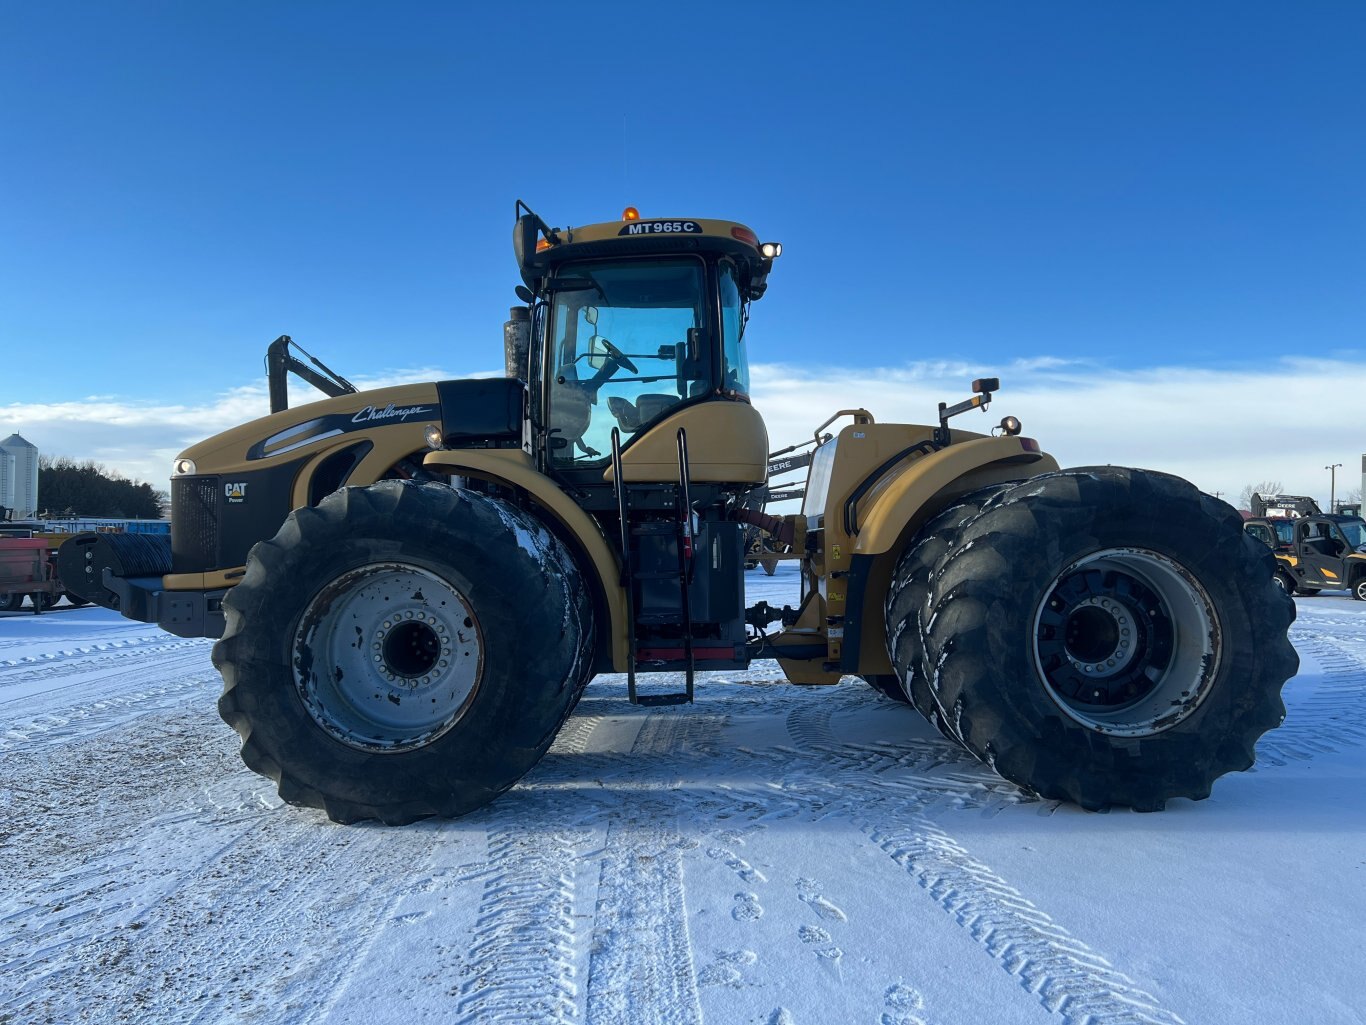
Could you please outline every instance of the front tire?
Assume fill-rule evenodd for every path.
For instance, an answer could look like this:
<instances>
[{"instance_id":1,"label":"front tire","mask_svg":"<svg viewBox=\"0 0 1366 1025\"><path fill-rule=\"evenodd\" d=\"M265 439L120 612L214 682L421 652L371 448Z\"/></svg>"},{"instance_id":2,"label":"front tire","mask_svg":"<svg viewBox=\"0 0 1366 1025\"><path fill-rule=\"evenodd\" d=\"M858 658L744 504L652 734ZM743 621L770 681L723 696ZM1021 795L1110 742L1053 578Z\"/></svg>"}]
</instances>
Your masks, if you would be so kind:
<instances>
[{"instance_id":1,"label":"front tire","mask_svg":"<svg viewBox=\"0 0 1366 1025\"><path fill-rule=\"evenodd\" d=\"M1177 478L1149 471L1100 466L1045 475L1013 488L962 530L957 545L935 565L923 664L939 703L964 746L1006 778L1044 797L1071 800L1090 810L1116 805L1156 811L1173 797L1205 798L1217 776L1252 765L1256 739L1284 719L1280 689L1299 664L1286 635L1295 607L1272 581L1271 552L1245 534L1235 511Z\"/></svg>"},{"instance_id":2,"label":"front tire","mask_svg":"<svg viewBox=\"0 0 1366 1025\"><path fill-rule=\"evenodd\" d=\"M322 809L338 823L372 818L399 825L427 816L458 816L487 804L521 778L543 755L591 676L593 619L589 593L565 547L536 520L496 499L435 484L381 482L367 488L343 488L314 507L293 511L275 538L252 548L243 580L224 598L226 628L212 655L225 680L219 713L242 737L242 758L251 769L276 781L284 801Z\"/></svg>"}]
</instances>

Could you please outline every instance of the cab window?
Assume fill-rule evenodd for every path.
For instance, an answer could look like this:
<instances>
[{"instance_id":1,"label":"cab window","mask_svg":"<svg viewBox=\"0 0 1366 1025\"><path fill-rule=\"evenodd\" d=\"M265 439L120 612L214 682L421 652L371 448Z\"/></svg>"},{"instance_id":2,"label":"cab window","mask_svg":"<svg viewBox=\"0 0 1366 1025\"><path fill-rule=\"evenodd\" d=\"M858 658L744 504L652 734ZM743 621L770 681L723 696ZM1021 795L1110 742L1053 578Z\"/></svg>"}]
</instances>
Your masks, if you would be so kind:
<instances>
[{"instance_id":1,"label":"cab window","mask_svg":"<svg viewBox=\"0 0 1366 1025\"><path fill-rule=\"evenodd\" d=\"M723 390L728 393L749 396L749 374L746 350L743 340L746 314L734 266L727 261L721 265L718 280L723 340L724 370Z\"/></svg>"},{"instance_id":2,"label":"cab window","mask_svg":"<svg viewBox=\"0 0 1366 1025\"><path fill-rule=\"evenodd\" d=\"M705 266L699 259L678 259L569 264L558 273L554 286L548 346L550 455L551 464L566 467L605 461L610 456L612 428L621 430L623 444L648 424L690 398L709 391L712 362L705 339Z\"/></svg>"},{"instance_id":3,"label":"cab window","mask_svg":"<svg viewBox=\"0 0 1366 1025\"><path fill-rule=\"evenodd\" d=\"M1339 526L1348 543L1353 550L1359 550L1366 546L1366 523L1359 519L1340 523Z\"/></svg>"}]
</instances>

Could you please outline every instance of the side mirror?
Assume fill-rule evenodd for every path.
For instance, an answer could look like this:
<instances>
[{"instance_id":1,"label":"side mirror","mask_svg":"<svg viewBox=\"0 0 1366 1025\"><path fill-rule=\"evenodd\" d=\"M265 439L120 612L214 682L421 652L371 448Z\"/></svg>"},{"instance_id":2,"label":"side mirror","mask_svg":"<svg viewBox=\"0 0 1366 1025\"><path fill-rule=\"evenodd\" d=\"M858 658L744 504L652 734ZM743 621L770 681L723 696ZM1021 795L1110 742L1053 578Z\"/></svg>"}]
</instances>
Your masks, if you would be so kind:
<instances>
[{"instance_id":1,"label":"side mirror","mask_svg":"<svg viewBox=\"0 0 1366 1025\"><path fill-rule=\"evenodd\" d=\"M608 361L608 350L601 336L594 335L590 340L590 348L587 363L590 368L596 371L602 369Z\"/></svg>"},{"instance_id":2,"label":"side mirror","mask_svg":"<svg viewBox=\"0 0 1366 1025\"><path fill-rule=\"evenodd\" d=\"M687 348L686 357L689 363L696 363L699 357L704 335L703 328L694 327L688 329L686 337Z\"/></svg>"},{"instance_id":3,"label":"side mirror","mask_svg":"<svg viewBox=\"0 0 1366 1025\"><path fill-rule=\"evenodd\" d=\"M527 213L517 218L514 229L513 246L515 255L519 269L526 268L528 259L535 254L540 220L535 214Z\"/></svg>"}]
</instances>

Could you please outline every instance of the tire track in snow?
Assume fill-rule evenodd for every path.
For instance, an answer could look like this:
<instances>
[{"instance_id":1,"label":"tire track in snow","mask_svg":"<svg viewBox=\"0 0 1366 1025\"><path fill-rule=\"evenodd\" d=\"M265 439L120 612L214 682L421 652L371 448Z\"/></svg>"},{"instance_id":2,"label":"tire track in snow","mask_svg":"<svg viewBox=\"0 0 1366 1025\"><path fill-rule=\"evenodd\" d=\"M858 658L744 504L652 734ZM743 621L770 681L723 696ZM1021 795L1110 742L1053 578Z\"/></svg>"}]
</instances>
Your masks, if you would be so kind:
<instances>
[{"instance_id":1,"label":"tire track in snow","mask_svg":"<svg viewBox=\"0 0 1366 1025\"><path fill-rule=\"evenodd\" d=\"M641 1020L640 1008L649 1007L649 1020L658 1025L700 1025L702 1020L691 940L688 929L681 853L698 842L680 837L677 825L677 805L661 799L652 808L648 802L637 803L629 816L612 820L601 867L587 998L587 1020L595 1025L634 1025Z\"/></svg>"},{"instance_id":2,"label":"tire track in snow","mask_svg":"<svg viewBox=\"0 0 1366 1025\"><path fill-rule=\"evenodd\" d=\"M587 994L587 1020L595 1025L633 1025L640 1020L639 1007L650 1007L650 1020L658 1025L701 1025L702 1015L688 925L682 853L700 845L696 839L683 837L678 827L680 807L694 802L680 791L681 779L676 776L670 781L649 781L627 813L611 819L601 866ZM648 767L678 754L704 751L716 743L728 717L700 710L675 708L648 715L627 757Z\"/></svg>"},{"instance_id":3,"label":"tire track in snow","mask_svg":"<svg viewBox=\"0 0 1366 1025\"><path fill-rule=\"evenodd\" d=\"M83 672L81 680L0 702L0 753L57 746L81 740L148 714L180 707L199 697L211 706L219 687L219 678L199 649L170 658L157 664L155 684L148 686L143 682L149 674L142 664L88 679Z\"/></svg>"},{"instance_id":4,"label":"tire track in snow","mask_svg":"<svg viewBox=\"0 0 1366 1025\"><path fill-rule=\"evenodd\" d=\"M855 792L868 790L869 776L878 777L877 787L890 787L922 797L928 803L943 803L953 808L996 809L1038 801L987 768L963 748L937 736L931 738L907 737L902 740L871 743L846 743L836 737L830 723L836 712L865 708L875 692L864 693L861 681L858 686L848 684L816 701L796 707L785 720L789 734L800 748L777 747L754 753L762 757L786 757L792 762L783 772L784 778L796 771L805 779L818 781L831 769L841 772Z\"/></svg>"},{"instance_id":5,"label":"tire track in snow","mask_svg":"<svg viewBox=\"0 0 1366 1025\"><path fill-rule=\"evenodd\" d=\"M1157 998L1138 987L1134 981L1069 933L924 816L916 814L909 825L899 827L865 826L865 832L896 862L1009 973L1049 1011L1060 1015L1067 1025L1182 1025L1183 1019L1162 1007Z\"/></svg>"},{"instance_id":6,"label":"tire track in snow","mask_svg":"<svg viewBox=\"0 0 1366 1025\"><path fill-rule=\"evenodd\" d=\"M24 769L40 769L51 779L58 808L71 804L66 816L49 816L41 833L0 843L0 948L8 984L0 1001L0 1021L75 1020L181 1025L250 1019L268 1011L273 1022L310 1022L391 917L392 908L421 876L434 848L427 831L331 827L316 813L282 808L270 782L202 755L202 734L213 714L207 710L169 723L164 734L124 738L124 748L102 742L16 756ZM116 766L124 771L118 796L95 804L79 800L94 778L107 777ZM45 843L35 857L49 869L29 883L22 852ZM163 772L167 758L190 764L179 786ZM64 851L72 866L54 873Z\"/></svg>"},{"instance_id":7,"label":"tire track in snow","mask_svg":"<svg viewBox=\"0 0 1366 1025\"><path fill-rule=\"evenodd\" d=\"M172 651L201 647L206 653L212 642L197 638L190 639L174 637L159 632L149 636L117 639L44 654L10 659L0 659L0 693L10 685L30 679L73 675L86 672L102 663L114 663L131 658L142 659ZM13 642L10 646L31 646L32 642Z\"/></svg>"},{"instance_id":8,"label":"tire track in snow","mask_svg":"<svg viewBox=\"0 0 1366 1025\"><path fill-rule=\"evenodd\" d=\"M855 745L848 753L830 726L834 708L801 706L788 717L789 732L835 776L822 780L807 773L786 774L789 789L815 793L832 786L853 796L843 798L837 812L846 816L913 877L938 905L1050 1012L1059 1014L1068 1025L1088 1025L1101 1021L1123 1025L1181 1025L1182 1020L1081 941L1069 933L966 850L925 814L948 797L956 807L995 807L1036 802L959 750L955 758L946 741L916 742L899 755L892 746ZM977 772L932 777L923 774L956 762ZM869 760L886 766L876 791L869 793Z\"/></svg>"},{"instance_id":9,"label":"tire track in snow","mask_svg":"<svg viewBox=\"0 0 1366 1025\"><path fill-rule=\"evenodd\" d=\"M1366 668L1359 657L1333 636L1320 630L1295 628L1291 635L1295 648L1316 661L1322 668L1323 682L1302 700L1291 694L1285 719L1281 726L1263 735L1256 744L1257 761L1273 766L1283 766L1292 761L1308 761L1316 756L1366 743Z\"/></svg>"},{"instance_id":10,"label":"tire track in snow","mask_svg":"<svg viewBox=\"0 0 1366 1025\"><path fill-rule=\"evenodd\" d=\"M485 881L469 951L469 970L456 1005L458 1023L551 1023L563 1025L579 1021L575 976L576 944L574 909L578 851L590 835L585 829L528 828L525 802L512 801L507 809L493 813L497 823L489 828L487 858L492 871Z\"/></svg>"},{"instance_id":11,"label":"tire track in snow","mask_svg":"<svg viewBox=\"0 0 1366 1025\"><path fill-rule=\"evenodd\" d=\"M285 926L258 936L259 925L300 907L306 893L324 902L335 889L323 883L291 885L289 876L324 871L336 845L311 821L268 816L278 805L269 782L244 772L229 745L204 744L204 735L218 725L211 709L199 709L110 739L7 754L6 767L37 788L20 802L6 801L0 856L0 950L9 984L0 998L0 1020L217 1021L235 1016L228 1004L251 986L217 984L247 969L276 936L298 935L298 929ZM322 959L336 960L321 943L317 955L266 960L251 976L264 984L283 969L322 973ZM313 837L281 836L275 825Z\"/></svg>"},{"instance_id":12,"label":"tire track in snow","mask_svg":"<svg viewBox=\"0 0 1366 1025\"><path fill-rule=\"evenodd\" d=\"M580 705L592 713L572 716L552 746L549 757L488 812L488 845L482 894L457 1006L459 1023L549 1022L636 1022L641 1001L651 1008L652 1022L696 1024L700 1019L684 912L681 851L688 845L669 824L678 811L672 792L678 780L654 777L661 762L676 770L674 755L703 746L722 728L724 717L671 710L656 713L620 700L598 698ZM635 716L642 721L629 751L598 751L595 736L606 719ZM624 778L630 782L624 793L596 789L594 773ZM648 936L639 932L641 908L649 908ZM592 921L591 950L590 937L576 924L579 917ZM587 969L587 984L578 983L580 965Z\"/></svg>"}]
</instances>

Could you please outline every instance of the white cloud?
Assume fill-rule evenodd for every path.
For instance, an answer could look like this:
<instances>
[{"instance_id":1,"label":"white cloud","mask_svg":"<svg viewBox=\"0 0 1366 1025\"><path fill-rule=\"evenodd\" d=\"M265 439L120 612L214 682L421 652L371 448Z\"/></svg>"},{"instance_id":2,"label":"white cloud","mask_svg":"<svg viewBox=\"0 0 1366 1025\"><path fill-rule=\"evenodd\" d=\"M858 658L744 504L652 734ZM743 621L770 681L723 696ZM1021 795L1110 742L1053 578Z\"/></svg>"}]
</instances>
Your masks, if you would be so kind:
<instances>
[{"instance_id":1,"label":"white cloud","mask_svg":"<svg viewBox=\"0 0 1366 1025\"><path fill-rule=\"evenodd\" d=\"M940 399L951 403L967 396L972 377L999 376L1003 385L987 415L965 413L954 425L983 431L1008 412L1021 418L1027 435L1037 438L1064 466L1103 463L1141 466L1173 472L1233 499L1248 482L1279 479L1289 491L1328 499L1327 464L1340 462L1339 493L1359 488L1359 457L1366 449L1362 409L1366 388L1366 364L1344 360L1286 359L1263 369L1217 370L1172 367L1122 371L1040 356L997 367L947 361L819 372L775 363L754 367L754 400L766 419L773 448L807 438L819 422L839 408L866 407L881 421L932 422ZM94 460L133 478L164 488L172 458L188 445L268 412L265 385L233 387L203 406L171 405L104 395L61 403L0 405L0 436L17 430L47 454ZM363 389L452 376L440 368L426 367L354 379ZM296 403L311 392L295 391Z\"/></svg>"},{"instance_id":2,"label":"white cloud","mask_svg":"<svg viewBox=\"0 0 1366 1025\"><path fill-rule=\"evenodd\" d=\"M971 378L997 375L1003 384L987 414L967 413L952 421L955 426L984 432L1008 412L1021 418L1027 436L1034 437L1065 466L1113 463L1158 469L1188 478L1203 489L1235 500L1245 485L1260 480L1280 480L1289 492L1316 496L1326 505L1330 481L1324 464L1339 463L1338 494L1360 487L1360 455L1366 451L1366 425L1361 414L1366 391L1366 363L1328 360L1285 360L1264 369L1228 371L1171 367L1125 372L1051 359L1031 359L1000 367L936 364L818 373L779 366L757 367L753 392L775 447L803 439L829 413L844 407L865 407L880 421L933 423L940 399L951 404L967 396Z\"/></svg>"},{"instance_id":3,"label":"white cloud","mask_svg":"<svg viewBox=\"0 0 1366 1025\"><path fill-rule=\"evenodd\" d=\"M131 479L149 482L156 488L166 488L173 458L190 445L270 412L266 384L254 383L231 388L204 405L167 405L150 400L98 395L59 403L13 403L0 407L0 437L15 431L37 446L42 455L70 457L78 461L92 460ZM362 390L451 377L450 372L433 366L405 370L391 370L367 377L355 377L352 382ZM305 385L291 388L291 402L297 405L323 397ZM495 376L492 371L473 376Z\"/></svg>"}]
</instances>

